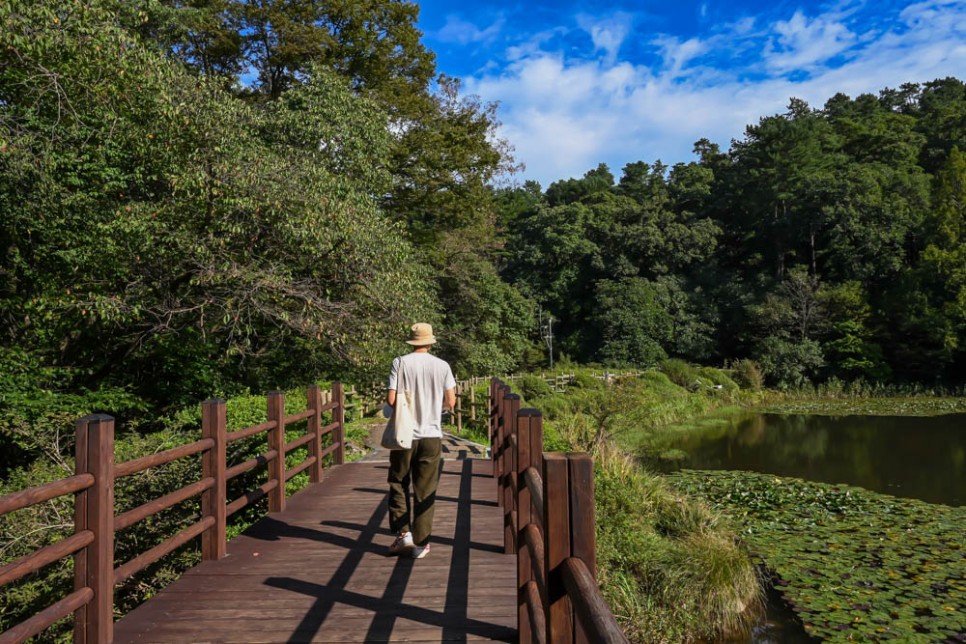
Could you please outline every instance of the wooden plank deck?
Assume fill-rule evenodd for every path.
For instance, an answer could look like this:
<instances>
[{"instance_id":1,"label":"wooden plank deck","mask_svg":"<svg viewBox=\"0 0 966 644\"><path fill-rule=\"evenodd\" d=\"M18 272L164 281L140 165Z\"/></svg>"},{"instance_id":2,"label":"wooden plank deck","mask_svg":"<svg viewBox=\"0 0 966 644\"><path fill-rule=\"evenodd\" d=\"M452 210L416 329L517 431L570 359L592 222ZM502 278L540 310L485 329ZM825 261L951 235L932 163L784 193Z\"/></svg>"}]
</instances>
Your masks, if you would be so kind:
<instances>
[{"instance_id":1,"label":"wooden plank deck","mask_svg":"<svg viewBox=\"0 0 966 644\"><path fill-rule=\"evenodd\" d=\"M310 486L289 499L284 513L271 514L228 544L228 558L202 564L115 624L115 642L291 642L419 642L516 640L516 558L503 554L502 510L496 506L496 484L489 459L445 460L437 497L431 553L424 559L389 557L385 552L392 540L388 527L387 462L359 462L328 469L322 482Z\"/></svg>"}]
</instances>

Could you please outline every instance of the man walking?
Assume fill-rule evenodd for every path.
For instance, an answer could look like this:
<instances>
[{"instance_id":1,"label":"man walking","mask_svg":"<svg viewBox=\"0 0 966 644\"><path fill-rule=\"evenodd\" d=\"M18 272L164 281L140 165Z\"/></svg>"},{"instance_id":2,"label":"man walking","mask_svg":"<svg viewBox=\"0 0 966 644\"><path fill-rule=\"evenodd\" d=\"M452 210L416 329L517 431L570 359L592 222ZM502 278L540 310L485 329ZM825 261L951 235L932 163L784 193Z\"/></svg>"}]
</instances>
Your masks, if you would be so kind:
<instances>
[{"instance_id":1,"label":"man walking","mask_svg":"<svg viewBox=\"0 0 966 644\"><path fill-rule=\"evenodd\" d=\"M395 407L398 377L401 371L405 369L405 383L412 396L413 410L417 425L411 449L390 451L389 482L390 529L397 537L389 549L390 554L407 555L417 559L425 557L430 551L429 538L431 533L441 454L441 417L443 408L452 409L455 405L455 391L456 383L449 364L429 353L429 349L436 341L431 324L417 323L412 326L410 339L405 342L414 347L411 353L394 359L388 381L387 403Z\"/></svg>"}]
</instances>

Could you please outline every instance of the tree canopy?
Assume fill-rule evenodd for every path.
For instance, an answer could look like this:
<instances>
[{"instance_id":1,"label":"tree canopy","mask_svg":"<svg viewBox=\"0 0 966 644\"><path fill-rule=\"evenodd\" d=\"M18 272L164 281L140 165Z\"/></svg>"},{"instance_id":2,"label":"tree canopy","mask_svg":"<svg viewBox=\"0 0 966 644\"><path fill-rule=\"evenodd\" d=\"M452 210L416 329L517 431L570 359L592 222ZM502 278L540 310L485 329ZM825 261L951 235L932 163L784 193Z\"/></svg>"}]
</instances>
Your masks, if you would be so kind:
<instances>
[{"instance_id":1,"label":"tree canopy","mask_svg":"<svg viewBox=\"0 0 966 644\"><path fill-rule=\"evenodd\" d=\"M542 194L531 185L506 190L499 196L507 228L507 257L502 275L560 320L560 344L574 358L648 366L665 355L701 362L757 359L775 384L793 386L822 377L958 381L964 378L962 249L964 110L966 87L959 79L948 78L850 98L839 93L818 110L793 97L785 113L760 118L726 153L705 139L694 144L699 161L672 166L642 161L627 164L618 180L605 165L588 171L583 178L554 182Z\"/></svg>"},{"instance_id":2,"label":"tree canopy","mask_svg":"<svg viewBox=\"0 0 966 644\"><path fill-rule=\"evenodd\" d=\"M293 3L280 0L68 0L55 5L14 0L0 7L6 47L0 54L0 321L7 392L48 391L122 401L132 409L162 409L219 393L279 387L326 376L377 381L406 324L424 318L440 326L442 352L463 375L511 370L539 359L536 310L554 315L559 348L575 359L646 366L668 356L709 363L756 358L775 384L793 385L816 378L960 380L966 368L966 276L963 226L966 87L958 78L940 79L851 98L837 93L820 110L792 98L785 113L763 117L726 151L704 139L694 144L698 160L669 167L657 160L628 163L618 175L605 165L549 186L501 184L517 169L510 144L499 138L497 107L463 93L459 81L436 73L434 55L421 42L417 4L398 0Z\"/></svg>"}]
</instances>

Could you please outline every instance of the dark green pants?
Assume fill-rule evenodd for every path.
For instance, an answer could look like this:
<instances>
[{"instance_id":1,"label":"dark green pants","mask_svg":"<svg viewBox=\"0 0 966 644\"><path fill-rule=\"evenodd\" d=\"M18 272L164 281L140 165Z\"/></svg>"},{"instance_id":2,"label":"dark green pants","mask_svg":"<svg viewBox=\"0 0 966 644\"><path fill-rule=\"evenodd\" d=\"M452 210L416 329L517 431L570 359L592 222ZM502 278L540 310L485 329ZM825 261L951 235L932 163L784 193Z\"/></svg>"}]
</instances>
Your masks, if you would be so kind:
<instances>
[{"instance_id":1,"label":"dark green pants","mask_svg":"<svg viewBox=\"0 0 966 644\"><path fill-rule=\"evenodd\" d=\"M414 439L412 448L408 450L394 450L390 452L389 485L389 502L390 528L394 535L411 531L415 545L422 546L427 543L431 534L435 500L440 471L441 438ZM412 489L412 501L410 494L410 485Z\"/></svg>"}]
</instances>

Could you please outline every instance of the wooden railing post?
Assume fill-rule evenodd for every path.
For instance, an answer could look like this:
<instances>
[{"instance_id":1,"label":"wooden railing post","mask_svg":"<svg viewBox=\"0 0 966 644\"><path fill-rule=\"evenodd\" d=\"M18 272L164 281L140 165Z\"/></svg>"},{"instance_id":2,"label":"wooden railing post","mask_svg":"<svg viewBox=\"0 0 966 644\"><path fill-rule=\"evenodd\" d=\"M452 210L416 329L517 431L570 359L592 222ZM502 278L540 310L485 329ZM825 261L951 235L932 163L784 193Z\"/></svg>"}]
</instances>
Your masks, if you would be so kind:
<instances>
[{"instance_id":1,"label":"wooden railing post","mask_svg":"<svg viewBox=\"0 0 966 644\"><path fill-rule=\"evenodd\" d=\"M462 434L462 409L463 385L457 384L456 401L454 412L455 418L455 423L458 435Z\"/></svg>"},{"instance_id":2,"label":"wooden railing post","mask_svg":"<svg viewBox=\"0 0 966 644\"><path fill-rule=\"evenodd\" d=\"M530 644L532 640L532 630L527 603L527 585L533 578L530 551L524 541L524 529L532 520L531 494L525 482L525 473L530 466L540 467L538 460L542 452L539 442L534 450L535 439L538 435L542 444L542 415L537 409L522 409L517 416L517 438L515 452L517 494L516 499L516 522L515 527L517 562L518 643L523 644Z\"/></svg>"},{"instance_id":3,"label":"wooden railing post","mask_svg":"<svg viewBox=\"0 0 966 644\"><path fill-rule=\"evenodd\" d=\"M226 424L226 405L224 400L212 399L202 403L202 437L214 440L214 446L204 452L202 458L202 478L214 478L214 485L202 494L202 515L214 517L214 524L202 534L202 560L217 560L226 557L226 500L227 495L226 466L227 429Z\"/></svg>"},{"instance_id":4,"label":"wooden railing post","mask_svg":"<svg viewBox=\"0 0 966 644\"><path fill-rule=\"evenodd\" d=\"M498 450L497 442L500 428L502 407L502 398L504 391L504 386L502 382L495 378L491 384L492 389L490 398L491 404L490 438L491 442L491 453L495 459Z\"/></svg>"},{"instance_id":5,"label":"wooden railing post","mask_svg":"<svg viewBox=\"0 0 966 644\"><path fill-rule=\"evenodd\" d=\"M338 406L332 410L334 422L338 425L333 431L333 439L339 446L333 454L333 462L337 465L345 463L345 417L346 399L343 384L335 381L332 385L332 392L333 398L337 401Z\"/></svg>"},{"instance_id":6,"label":"wooden railing post","mask_svg":"<svg viewBox=\"0 0 966 644\"><path fill-rule=\"evenodd\" d=\"M497 441L494 446L498 459L499 467L498 492L498 500L500 507L507 509L505 489L507 482L507 476L509 472L505 458L505 454L508 442L510 419L508 411L508 405L507 396L511 394L511 388L507 385L502 385L500 395L500 402L499 419L497 431Z\"/></svg>"},{"instance_id":7,"label":"wooden railing post","mask_svg":"<svg viewBox=\"0 0 966 644\"><path fill-rule=\"evenodd\" d=\"M269 493L268 512L284 512L286 499L285 458L284 448L285 442L285 428L284 393L279 391L271 391L267 397L267 419L276 423L275 427L269 430L267 434L267 447L269 451L275 451L276 455L268 462L268 478L278 483Z\"/></svg>"},{"instance_id":8,"label":"wooden railing post","mask_svg":"<svg viewBox=\"0 0 966 644\"><path fill-rule=\"evenodd\" d=\"M573 642L573 610L562 578L561 565L571 554L570 533L569 471L567 455L560 453L543 453L544 530L544 547L547 597L546 618L547 637L546 642L556 644Z\"/></svg>"},{"instance_id":9,"label":"wooden railing post","mask_svg":"<svg viewBox=\"0 0 966 644\"><path fill-rule=\"evenodd\" d=\"M90 472L88 460L89 440L89 427L88 418L78 420L75 424L75 474L85 474ZM74 534L88 530L88 508L89 490L85 489L75 494L74 515ZM78 591L88 586L88 561L90 548L83 548L74 555L74 590ZM74 611L74 620L73 643L78 644L87 644L88 638L89 613L91 608L89 603Z\"/></svg>"},{"instance_id":10,"label":"wooden railing post","mask_svg":"<svg viewBox=\"0 0 966 644\"><path fill-rule=\"evenodd\" d=\"M321 416L322 396L320 386L311 384L306 391L307 408L315 411L307 420L307 431L314 437L308 446L308 456L315 459L314 463L309 469L310 482L315 483L321 481L322 476L321 439Z\"/></svg>"},{"instance_id":11,"label":"wooden railing post","mask_svg":"<svg viewBox=\"0 0 966 644\"><path fill-rule=\"evenodd\" d=\"M502 486L502 463L501 454L502 444L501 440L502 436L504 421L503 415L504 411L503 396L510 389L498 380L494 388L491 436L491 455L493 462L493 474L496 480L497 488L497 501L501 508L503 503Z\"/></svg>"},{"instance_id":12,"label":"wooden railing post","mask_svg":"<svg viewBox=\"0 0 966 644\"><path fill-rule=\"evenodd\" d=\"M354 384L350 386L348 390L344 390L344 410L343 417L353 421L353 413L348 411L349 409L356 410L358 407L357 393Z\"/></svg>"},{"instance_id":13,"label":"wooden railing post","mask_svg":"<svg viewBox=\"0 0 966 644\"><path fill-rule=\"evenodd\" d=\"M569 453L567 456L570 506L570 524L571 528L570 539L570 556L579 558L583 561L592 577L596 579L595 495L594 488L594 466L592 457L586 453ZM574 618L574 641L580 644L592 644L592 640L585 631L578 620Z\"/></svg>"},{"instance_id":14,"label":"wooden railing post","mask_svg":"<svg viewBox=\"0 0 966 644\"><path fill-rule=\"evenodd\" d=\"M477 419L476 404L475 383L475 379L473 379L470 384L469 392L470 398L470 419L474 424Z\"/></svg>"},{"instance_id":15,"label":"wooden railing post","mask_svg":"<svg viewBox=\"0 0 966 644\"><path fill-rule=\"evenodd\" d=\"M94 485L82 494L81 509L74 512L85 511L80 525L94 533L94 540L78 556L82 563L84 583L75 575L75 583L92 589L95 595L88 605L76 612L82 613L80 625L75 627L75 638L79 630L84 631L79 641L94 644L110 643L113 639L114 542L114 418L104 415L91 415L77 421L78 447L78 470L82 467L94 477Z\"/></svg>"},{"instance_id":16,"label":"wooden railing post","mask_svg":"<svg viewBox=\"0 0 966 644\"><path fill-rule=\"evenodd\" d=\"M510 393L505 395L505 420L504 441L501 448L503 464L501 468L503 475L503 483L502 487L503 497L504 523L504 550L506 554L514 554L516 550L515 526L516 496L516 467L514 462L511 436L515 433L517 426L517 415L520 409L521 402L520 395Z\"/></svg>"}]
</instances>

